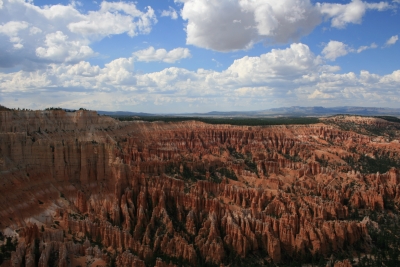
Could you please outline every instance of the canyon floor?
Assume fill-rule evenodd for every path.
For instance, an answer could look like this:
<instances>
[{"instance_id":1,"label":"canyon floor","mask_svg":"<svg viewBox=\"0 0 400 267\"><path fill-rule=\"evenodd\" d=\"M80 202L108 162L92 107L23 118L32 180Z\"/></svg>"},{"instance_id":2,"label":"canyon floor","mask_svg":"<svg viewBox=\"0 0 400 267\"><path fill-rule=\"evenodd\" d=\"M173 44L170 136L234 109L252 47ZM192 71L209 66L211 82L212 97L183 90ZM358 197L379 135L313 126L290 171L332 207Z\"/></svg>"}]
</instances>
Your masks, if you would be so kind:
<instances>
[{"instance_id":1,"label":"canyon floor","mask_svg":"<svg viewBox=\"0 0 400 267\"><path fill-rule=\"evenodd\" d=\"M333 266L337 267L358 266L400 266L400 233L399 222L400 188L400 123L380 118L340 115L318 119L318 123L306 125L251 126L213 125L196 121L168 122L121 121L86 110L67 112L60 110L35 111L3 110L0 114L0 266L60 266L158 266Z\"/></svg>"}]
</instances>

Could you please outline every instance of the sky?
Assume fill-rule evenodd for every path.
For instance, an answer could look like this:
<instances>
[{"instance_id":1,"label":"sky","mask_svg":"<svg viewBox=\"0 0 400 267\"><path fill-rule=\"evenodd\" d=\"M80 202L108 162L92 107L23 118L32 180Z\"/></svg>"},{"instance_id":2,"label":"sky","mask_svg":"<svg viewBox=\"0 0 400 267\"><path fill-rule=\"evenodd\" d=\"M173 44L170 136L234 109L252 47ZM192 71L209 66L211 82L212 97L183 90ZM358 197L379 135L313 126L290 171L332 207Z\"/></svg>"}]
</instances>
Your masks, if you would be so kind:
<instances>
[{"instance_id":1,"label":"sky","mask_svg":"<svg viewBox=\"0 0 400 267\"><path fill-rule=\"evenodd\" d=\"M221 111L247 111L292 106L335 106L400 107L400 0L377 1L341 0L320 2L307 0L144 0L133 1L12 0L0 0L0 104L13 108L43 109L49 107L58 107L74 109L83 108L94 110L173 113Z\"/></svg>"}]
</instances>

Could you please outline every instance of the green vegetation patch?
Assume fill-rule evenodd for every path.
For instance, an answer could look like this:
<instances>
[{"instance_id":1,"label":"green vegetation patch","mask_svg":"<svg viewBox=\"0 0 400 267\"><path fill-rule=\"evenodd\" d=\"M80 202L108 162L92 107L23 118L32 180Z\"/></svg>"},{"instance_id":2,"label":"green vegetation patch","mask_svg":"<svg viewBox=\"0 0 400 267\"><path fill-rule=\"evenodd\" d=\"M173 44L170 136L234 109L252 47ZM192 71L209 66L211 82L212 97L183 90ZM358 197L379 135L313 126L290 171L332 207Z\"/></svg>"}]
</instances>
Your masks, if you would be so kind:
<instances>
[{"instance_id":1,"label":"green vegetation patch","mask_svg":"<svg viewBox=\"0 0 400 267\"><path fill-rule=\"evenodd\" d=\"M198 180L205 180L205 175L194 173L189 167L185 166L183 166L183 171L182 176L184 180L189 180L193 182L196 182Z\"/></svg>"},{"instance_id":2,"label":"green vegetation patch","mask_svg":"<svg viewBox=\"0 0 400 267\"><path fill-rule=\"evenodd\" d=\"M221 175L222 175L232 180L236 180L237 181L238 179L234 171L226 168L222 168L217 171L221 173Z\"/></svg>"},{"instance_id":3,"label":"green vegetation patch","mask_svg":"<svg viewBox=\"0 0 400 267\"><path fill-rule=\"evenodd\" d=\"M374 116L377 118L383 119L390 122L400 123L400 119L398 117L390 116Z\"/></svg>"},{"instance_id":4,"label":"green vegetation patch","mask_svg":"<svg viewBox=\"0 0 400 267\"><path fill-rule=\"evenodd\" d=\"M0 248L0 264L2 264L4 260L12 259L11 258L11 253L12 251L16 251L17 244L17 240L12 241L12 237L6 237L5 242L5 244L1 245ZM0 237L3 238L2 234Z\"/></svg>"},{"instance_id":5,"label":"green vegetation patch","mask_svg":"<svg viewBox=\"0 0 400 267\"><path fill-rule=\"evenodd\" d=\"M305 124L314 124L320 122L318 118L314 117L290 117L268 118L231 118L227 117L221 118L195 117L184 117L162 116L145 116L141 117L135 116L112 116L112 117L121 121L143 121L152 122L156 121L171 122L198 121L210 124L224 124L244 126L257 126L280 125Z\"/></svg>"},{"instance_id":6,"label":"green vegetation patch","mask_svg":"<svg viewBox=\"0 0 400 267\"><path fill-rule=\"evenodd\" d=\"M375 156L375 158L371 158L371 157L365 155L361 155L359 160L357 161L351 156L345 157L344 159L355 171L359 171L364 174L371 173L385 173L391 169L393 167L400 168L400 163L398 159L393 158L386 156Z\"/></svg>"},{"instance_id":7,"label":"green vegetation patch","mask_svg":"<svg viewBox=\"0 0 400 267\"><path fill-rule=\"evenodd\" d=\"M229 147L227 148L231 156L232 156L236 159L245 159L245 155L239 152L238 153L234 147Z\"/></svg>"},{"instance_id":8,"label":"green vegetation patch","mask_svg":"<svg viewBox=\"0 0 400 267\"><path fill-rule=\"evenodd\" d=\"M400 126L400 119L396 117L390 116L374 116L374 118L378 118L386 120L386 121L399 123L399 124L385 125L386 126L377 125L359 124L349 121L339 121L325 120L324 122L328 124L332 124L338 126L341 130L346 131L353 131L357 133L365 135L380 136L385 136L391 140L395 139L399 137ZM336 115L332 117L339 116L340 115ZM345 114L340 116L346 116Z\"/></svg>"},{"instance_id":9,"label":"green vegetation patch","mask_svg":"<svg viewBox=\"0 0 400 267\"><path fill-rule=\"evenodd\" d=\"M0 105L0 111L9 111L12 110L4 106Z\"/></svg>"},{"instance_id":10,"label":"green vegetation patch","mask_svg":"<svg viewBox=\"0 0 400 267\"><path fill-rule=\"evenodd\" d=\"M206 180L206 176L207 170L204 168L194 168L193 170L185 165L183 165L183 169L182 173L179 172L179 168L172 164L168 164L165 168L165 174L172 176L177 175L181 177L185 181L190 183L195 182L199 180ZM216 183L221 183L224 176L229 179L234 180L238 180L238 179L234 171L226 167L219 167L211 166L208 171L210 176L209 177L209 181Z\"/></svg>"}]
</instances>

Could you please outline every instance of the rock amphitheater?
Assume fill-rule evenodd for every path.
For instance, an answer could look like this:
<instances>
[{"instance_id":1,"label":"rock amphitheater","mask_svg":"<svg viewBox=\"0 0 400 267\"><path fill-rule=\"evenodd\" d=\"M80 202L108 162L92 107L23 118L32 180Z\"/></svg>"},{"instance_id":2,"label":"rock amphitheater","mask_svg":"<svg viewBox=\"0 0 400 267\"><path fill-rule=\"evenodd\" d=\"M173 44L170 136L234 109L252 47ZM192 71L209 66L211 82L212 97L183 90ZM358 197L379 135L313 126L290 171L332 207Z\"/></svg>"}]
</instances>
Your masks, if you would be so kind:
<instances>
[{"instance_id":1,"label":"rock amphitheater","mask_svg":"<svg viewBox=\"0 0 400 267\"><path fill-rule=\"evenodd\" d=\"M400 197L400 171L394 167L383 173L367 173L350 165L362 157L374 159L385 157L399 162L400 152L399 138L390 139L343 130L323 119L319 124L280 126L246 126L212 125L194 121L174 123L133 121L123 122L89 111L66 112L61 110L45 111L13 111L0 111L0 229L5 240L8 235L16 247L0 266L60 266L261 266L300 266L291 264L301 262L310 264L302 266L351 266L361 261L360 255L356 260L337 257L350 249L363 255L370 255L375 247L371 229L381 227L380 216L390 216L396 221ZM391 123L383 120L346 118L347 122L385 127Z\"/></svg>"}]
</instances>

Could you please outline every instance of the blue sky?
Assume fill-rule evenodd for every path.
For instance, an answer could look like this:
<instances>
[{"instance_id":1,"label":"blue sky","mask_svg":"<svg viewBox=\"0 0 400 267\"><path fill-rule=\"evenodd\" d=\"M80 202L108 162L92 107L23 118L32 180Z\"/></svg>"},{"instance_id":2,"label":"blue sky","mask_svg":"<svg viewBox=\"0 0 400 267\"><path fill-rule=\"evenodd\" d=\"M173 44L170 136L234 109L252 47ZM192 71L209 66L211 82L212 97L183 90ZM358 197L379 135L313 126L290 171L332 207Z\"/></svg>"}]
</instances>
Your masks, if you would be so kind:
<instances>
[{"instance_id":1,"label":"blue sky","mask_svg":"<svg viewBox=\"0 0 400 267\"><path fill-rule=\"evenodd\" d=\"M0 0L0 104L10 107L41 109L48 107L81 108L100 110L119 110L161 113L245 110L258 110L286 106L323 106L327 107L347 105L357 106L400 107L400 48L398 38L400 34L399 0L389 1L332 1L320 2L305 0L174 0L121 1L117 2L98 1Z\"/></svg>"}]
</instances>

